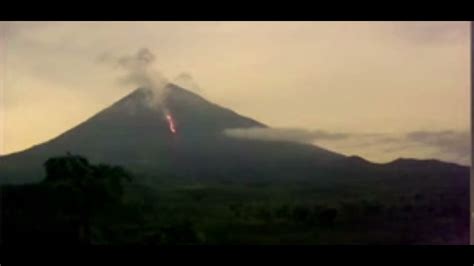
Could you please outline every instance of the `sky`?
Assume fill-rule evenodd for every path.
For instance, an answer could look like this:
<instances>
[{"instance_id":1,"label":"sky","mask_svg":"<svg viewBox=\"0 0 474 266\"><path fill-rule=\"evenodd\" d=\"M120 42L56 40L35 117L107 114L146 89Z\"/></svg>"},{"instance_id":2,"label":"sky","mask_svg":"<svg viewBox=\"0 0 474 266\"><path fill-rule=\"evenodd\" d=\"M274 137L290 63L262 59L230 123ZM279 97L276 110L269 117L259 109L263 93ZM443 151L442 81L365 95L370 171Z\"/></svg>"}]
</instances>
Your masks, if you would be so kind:
<instances>
[{"instance_id":1,"label":"sky","mask_svg":"<svg viewBox=\"0 0 474 266\"><path fill-rule=\"evenodd\" d=\"M103 55L122 56L135 54L144 48L154 54L156 61L153 67L167 79L184 82L189 88L211 101L276 128L270 132L251 131L230 133L238 137L284 139L307 142L347 155L358 155L375 162L388 162L397 158L433 158L470 165L470 22L0 22L0 155L20 151L53 138L110 105L137 88L117 81L120 71L100 62Z\"/></svg>"}]
</instances>

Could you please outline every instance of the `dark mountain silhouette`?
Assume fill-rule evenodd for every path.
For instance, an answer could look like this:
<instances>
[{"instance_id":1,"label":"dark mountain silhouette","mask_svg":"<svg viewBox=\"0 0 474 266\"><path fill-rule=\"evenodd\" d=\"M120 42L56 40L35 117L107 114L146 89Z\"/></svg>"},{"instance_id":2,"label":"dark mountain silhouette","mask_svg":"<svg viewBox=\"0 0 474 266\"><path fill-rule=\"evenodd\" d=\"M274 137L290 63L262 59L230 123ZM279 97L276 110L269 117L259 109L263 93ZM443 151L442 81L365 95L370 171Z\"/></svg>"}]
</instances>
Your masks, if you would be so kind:
<instances>
[{"instance_id":1,"label":"dark mountain silhouette","mask_svg":"<svg viewBox=\"0 0 474 266\"><path fill-rule=\"evenodd\" d=\"M166 100L167 107L173 115L178 130L177 134L171 134L162 110L149 105L150 90L138 89L106 109L54 139L21 152L0 157L0 175L1 183L19 183L39 181L43 178L42 165L49 157L65 154L67 152L84 155L92 161L110 163L123 165L140 175L152 178L158 176L178 179L209 180L319 180L323 182L359 182L363 180L371 180L388 182L401 179L419 183L435 181L441 186L455 186L460 189L468 184L469 168L449 163L432 160L418 160L402 159L386 164L375 164L356 156L348 157L316 146L288 142L248 140L232 138L221 133L226 128L268 127L259 122L212 103L197 95L175 85L169 85L170 92Z\"/></svg>"},{"instance_id":2,"label":"dark mountain silhouette","mask_svg":"<svg viewBox=\"0 0 474 266\"><path fill-rule=\"evenodd\" d=\"M224 135L222 131L227 128L267 127L261 123L209 102L197 95L175 85L170 85L170 92L166 101L167 107L173 115L179 132L175 135L170 133L165 117L161 109L150 105L151 90L138 89L86 121L49 141L18 153L0 157L0 173L2 182L12 183L41 180L42 176L42 164L47 158L70 152L86 156L93 161L110 162L125 165L138 172L149 174L164 173L176 176L190 176L198 178L225 177L231 173L240 178L250 177L258 172L264 172L268 169L278 167L282 169L287 168L295 170L337 159L343 158L344 156L314 146L282 142L278 143L233 139Z\"/></svg>"}]
</instances>

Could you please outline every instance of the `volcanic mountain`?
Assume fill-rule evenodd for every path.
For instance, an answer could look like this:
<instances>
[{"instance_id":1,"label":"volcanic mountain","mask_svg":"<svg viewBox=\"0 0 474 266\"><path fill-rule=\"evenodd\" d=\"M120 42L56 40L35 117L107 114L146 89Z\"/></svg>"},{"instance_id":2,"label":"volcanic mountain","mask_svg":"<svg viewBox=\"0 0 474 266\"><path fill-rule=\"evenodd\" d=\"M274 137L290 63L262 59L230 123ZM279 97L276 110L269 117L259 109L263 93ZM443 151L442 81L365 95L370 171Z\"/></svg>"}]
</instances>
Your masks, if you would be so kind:
<instances>
[{"instance_id":1,"label":"volcanic mountain","mask_svg":"<svg viewBox=\"0 0 474 266\"><path fill-rule=\"evenodd\" d=\"M53 139L24 151L0 157L0 183L19 183L40 181L44 176L42 165L49 158L53 156L64 155L68 152L85 156L92 161L123 165L140 176L146 176L151 179L158 177L199 180L319 180L326 182L339 182L367 180L396 180L403 178L412 182L437 182L442 179L440 186L447 184L461 188L468 185L469 168L433 160L398 160L388 164L375 164L358 157L349 157L312 145L278 141L263 141L232 138L222 133L227 128L268 127L259 122L212 103L193 93L170 83L165 105L173 116L177 130L176 134L171 133L162 108L158 108L149 102L153 95L151 90L140 88L84 122Z\"/></svg>"},{"instance_id":2,"label":"volcanic mountain","mask_svg":"<svg viewBox=\"0 0 474 266\"><path fill-rule=\"evenodd\" d=\"M3 182L13 183L42 179L42 163L51 156L63 155L69 152L83 155L94 161L125 165L133 170L149 174L165 172L174 176L215 177L231 172L237 175L249 175L256 171L270 167L290 165L294 162L316 164L331 160L343 158L343 156L317 147L288 143L272 143L234 139L224 135L223 130L229 128L267 127L261 123L209 102L193 93L175 85L169 85L166 100L167 109L172 113L178 132L172 135L162 109L153 104L153 91L141 87L130 94L86 121L49 141L18 153L0 157L0 176Z\"/></svg>"}]
</instances>

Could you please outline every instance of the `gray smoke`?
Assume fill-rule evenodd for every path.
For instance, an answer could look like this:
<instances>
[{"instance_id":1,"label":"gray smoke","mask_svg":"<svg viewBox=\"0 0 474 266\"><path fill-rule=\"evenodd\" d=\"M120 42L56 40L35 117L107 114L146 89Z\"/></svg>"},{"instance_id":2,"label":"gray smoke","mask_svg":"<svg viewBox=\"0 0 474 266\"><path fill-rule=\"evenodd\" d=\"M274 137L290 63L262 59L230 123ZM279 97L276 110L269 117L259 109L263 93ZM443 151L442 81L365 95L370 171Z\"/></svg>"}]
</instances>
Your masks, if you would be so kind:
<instances>
[{"instance_id":1,"label":"gray smoke","mask_svg":"<svg viewBox=\"0 0 474 266\"><path fill-rule=\"evenodd\" d=\"M155 54L151 52L148 48L142 48L135 53L130 55L118 56L105 53L98 57L99 62L107 64L122 72L117 81L120 85L130 87L140 88L150 90L151 92L147 101L150 107L155 108L162 108L166 109L165 102L168 91L167 86L169 83L168 79L157 69L156 58Z\"/></svg>"},{"instance_id":2,"label":"gray smoke","mask_svg":"<svg viewBox=\"0 0 474 266\"><path fill-rule=\"evenodd\" d=\"M339 133L331 133L319 130L308 130L292 128L264 128L254 127L252 128L239 128L225 129L224 134L230 137L245 139L252 139L266 141L286 141L304 143L310 143L316 140L341 140L347 138L347 134Z\"/></svg>"},{"instance_id":3,"label":"gray smoke","mask_svg":"<svg viewBox=\"0 0 474 266\"><path fill-rule=\"evenodd\" d=\"M201 88L200 87L190 73L186 72L183 72L174 78L173 83L179 86L187 89L193 91L198 92L202 92Z\"/></svg>"}]
</instances>

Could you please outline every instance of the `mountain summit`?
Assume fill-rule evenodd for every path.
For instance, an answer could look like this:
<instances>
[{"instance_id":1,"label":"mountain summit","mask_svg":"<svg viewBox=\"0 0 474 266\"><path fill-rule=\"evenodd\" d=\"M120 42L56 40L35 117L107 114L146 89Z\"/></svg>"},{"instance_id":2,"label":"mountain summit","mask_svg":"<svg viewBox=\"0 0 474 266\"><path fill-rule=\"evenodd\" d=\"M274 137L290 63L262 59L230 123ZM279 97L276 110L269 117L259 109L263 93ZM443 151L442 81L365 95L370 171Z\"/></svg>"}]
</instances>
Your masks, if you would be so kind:
<instances>
[{"instance_id":1,"label":"mountain summit","mask_svg":"<svg viewBox=\"0 0 474 266\"><path fill-rule=\"evenodd\" d=\"M231 128L268 127L264 124L207 101L200 96L173 84L169 84L166 89L165 108L155 101L153 91L145 88L139 88L89 119L51 140L21 152L0 157L0 182L15 183L42 180L42 164L50 157L64 154L68 152L84 155L94 161L125 165L134 171L148 175L160 174L173 176L190 177L194 179L217 178L255 178L297 175L306 175L309 168L325 165L329 162L345 158L345 156L311 145L283 142L268 142L230 138L223 134L223 130ZM170 133L165 110L170 112L176 125L177 134Z\"/></svg>"}]
</instances>

